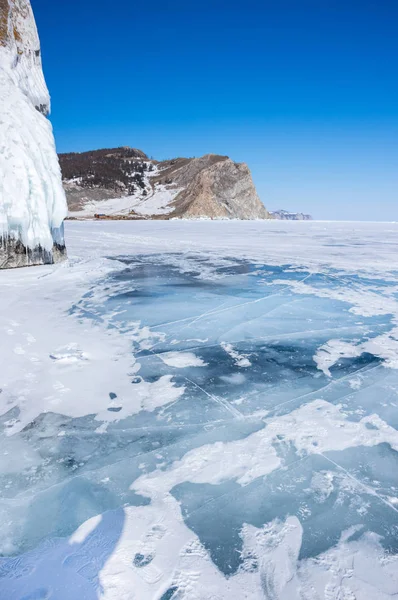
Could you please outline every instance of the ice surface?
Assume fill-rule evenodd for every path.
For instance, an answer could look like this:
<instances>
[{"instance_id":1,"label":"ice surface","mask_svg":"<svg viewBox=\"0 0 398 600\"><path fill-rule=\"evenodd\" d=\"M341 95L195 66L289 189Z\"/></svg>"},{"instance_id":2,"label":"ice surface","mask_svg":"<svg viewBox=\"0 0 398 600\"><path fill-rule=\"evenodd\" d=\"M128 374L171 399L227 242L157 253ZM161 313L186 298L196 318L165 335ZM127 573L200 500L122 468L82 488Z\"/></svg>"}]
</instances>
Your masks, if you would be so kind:
<instances>
[{"instance_id":1,"label":"ice surface","mask_svg":"<svg viewBox=\"0 0 398 600\"><path fill-rule=\"evenodd\" d=\"M398 274L384 243L395 250L398 243L397 225L359 225L357 235L367 241L366 248L352 243L352 225L305 223L154 223L68 223L70 261L63 266L1 274L0 323L7 346L0 349L0 362L8 367L0 375L0 523L0 600L17 600L86 598L111 600L220 599L242 598L276 600L384 600L398 595L398 381L397 358ZM363 270L356 267L364 252L367 258Z\"/></svg>"}]
</instances>

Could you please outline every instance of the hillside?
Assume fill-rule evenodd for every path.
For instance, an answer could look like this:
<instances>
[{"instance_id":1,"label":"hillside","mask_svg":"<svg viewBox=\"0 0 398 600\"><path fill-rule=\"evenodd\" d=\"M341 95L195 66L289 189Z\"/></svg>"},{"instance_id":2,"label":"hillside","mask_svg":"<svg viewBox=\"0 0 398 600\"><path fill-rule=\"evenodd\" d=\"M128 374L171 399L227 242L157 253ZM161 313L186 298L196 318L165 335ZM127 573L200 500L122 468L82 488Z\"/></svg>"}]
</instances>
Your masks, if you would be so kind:
<instances>
[{"instance_id":1,"label":"hillside","mask_svg":"<svg viewBox=\"0 0 398 600\"><path fill-rule=\"evenodd\" d=\"M81 219L97 216L104 218L154 218L159 219L182 218L268 219L269 214L258 197L248 166L243 163L235 163L229 157L210 154L199 158L178 158L160 162L150 158L140 150L126 147L59 155L69 210L69 217Z\"/></svg>"}]
</instances>

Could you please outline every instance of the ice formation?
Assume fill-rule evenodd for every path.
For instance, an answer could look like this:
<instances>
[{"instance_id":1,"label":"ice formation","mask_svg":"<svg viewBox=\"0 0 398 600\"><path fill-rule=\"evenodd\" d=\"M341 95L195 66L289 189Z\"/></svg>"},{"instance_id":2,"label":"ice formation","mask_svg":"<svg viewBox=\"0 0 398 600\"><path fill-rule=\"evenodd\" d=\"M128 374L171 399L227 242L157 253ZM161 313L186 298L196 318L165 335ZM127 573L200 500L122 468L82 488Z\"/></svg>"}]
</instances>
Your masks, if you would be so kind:
<instances>
[{"instance_id":1,"label":"ice formation","mask_svg":"<svg viewBox=\"0 0 398 600\"><path fill-rule=\"evenodd\" d=\"M40 44L34 17L29 0L0 0L0 171L2 176L0 184L0 268L6 268L56 262L65 255L63 231L63 221L67 213L65 196L62 186L61 175L51 125L47 117L50 110L50 99L42 71Z\"/></svg>"},{"instance_id":2,"label":"ice formation","mask_svg":"<svg viewBox=\"0 0 398 600\"><path fill-rule=\"evenodd\" d=\"M0 410L0 600L321 600L387 600L398 597L398 278L396 263L398 224L342 223L271 221L139 221L67 222L70 268L48 268L49 278L33 269L3 271L0 299L0 328L7 342L0 347Z\"/></svg>"}]
</instances>

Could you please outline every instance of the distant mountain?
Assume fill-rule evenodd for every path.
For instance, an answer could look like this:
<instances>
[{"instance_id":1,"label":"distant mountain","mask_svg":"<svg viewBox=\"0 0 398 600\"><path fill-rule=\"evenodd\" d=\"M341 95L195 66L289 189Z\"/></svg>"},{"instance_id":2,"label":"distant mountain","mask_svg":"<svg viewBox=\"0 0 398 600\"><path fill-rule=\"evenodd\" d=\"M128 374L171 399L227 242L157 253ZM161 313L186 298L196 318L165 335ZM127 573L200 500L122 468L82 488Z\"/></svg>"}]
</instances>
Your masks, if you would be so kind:
<instances>
[{"instance_id":1,"label":"distant mountain","mask_svg":"<svg viewBox=\"0 0 398 600\"><path fill-rule=\"evenodd\" d=\"M248 165L241 163L235 163L229 157L210 154L199 158L178 158L160 162L148 157L144 152L133 148L124 147L59 155L69 210L69 217L76 218L141 218L169 219L173 218L250 219L269 219L270 215L258 197Z\"/></svg>"},{"instance_id":2,"label":"distant mountain","mask_svg":"<svg viewBox=\"0 0 398 600\"><path fill-rule=\"evenodd\" d=\"M284 210L280 210L274 211L270 211L270 214L271 218L281 220L301 220L299 221L306 220L312 220L312 216L307 214L301 213L295 213Z\"/></svg>"}]
</instances>

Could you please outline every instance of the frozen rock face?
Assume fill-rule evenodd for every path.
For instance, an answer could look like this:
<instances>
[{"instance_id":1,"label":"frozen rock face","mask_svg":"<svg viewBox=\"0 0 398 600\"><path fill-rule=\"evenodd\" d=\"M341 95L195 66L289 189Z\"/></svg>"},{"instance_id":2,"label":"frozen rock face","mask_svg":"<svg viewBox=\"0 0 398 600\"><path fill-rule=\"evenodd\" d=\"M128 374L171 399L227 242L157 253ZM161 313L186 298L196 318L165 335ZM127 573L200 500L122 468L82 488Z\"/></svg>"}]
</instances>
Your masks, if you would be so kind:
<instances>
[{"instance_id":1,"label":"frozen rock face","mask_svg":"<svg viewBox=\"0 0 398 600\"><path fill-rule=\"evenodd\" d=\"M67 213L66 203L51 125L47 118L50 110L50 99L42 71L40 44L34 17L29 0L0 0L0 170L1 174L0 189L0 269L56 262L66 255L63 234L63 221Z\"/></svg>"},{"instance_id":2,"label":"frozen rock face","mask_svg":"<svg viewBox=\"0 0 398 600\"><path fill-rule=\"evenodd\" d=\"M248 165L235 163L226 156L211 154L198 158L177 158L160 162L150 158L137 149L124 147L80 153L61 154L60 159L70 214L74 218L89 218L95 215L105 218L154 218L159 219L182 218L240 219L266 219L271 217L258 197Z\"/></svg>"}]
</instances>

